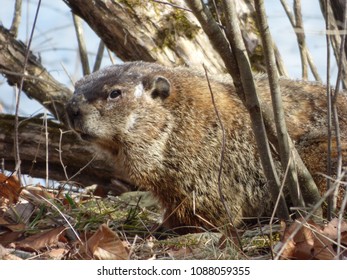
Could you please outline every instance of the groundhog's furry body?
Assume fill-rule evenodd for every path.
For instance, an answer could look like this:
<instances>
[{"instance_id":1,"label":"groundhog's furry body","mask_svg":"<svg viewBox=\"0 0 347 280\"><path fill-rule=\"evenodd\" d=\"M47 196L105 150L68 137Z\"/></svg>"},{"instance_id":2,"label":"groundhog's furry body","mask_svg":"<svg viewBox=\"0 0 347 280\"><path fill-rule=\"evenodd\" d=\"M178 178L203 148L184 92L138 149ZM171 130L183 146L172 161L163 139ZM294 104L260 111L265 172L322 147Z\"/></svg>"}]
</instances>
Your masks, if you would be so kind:
<instances>
[{"instance_id":1,"label":"groundhog's furry body","mask_svg":"<svg viewBox=\"0 0 347 280\"><path fill-rule=\"evenodd\" d=\"M217 118L206 79L204 75L185 68L166 68L155 64L136 62L117 66L112 66L84 78L77 83L75 94L67 108L72 127L85 139L108 151L118 171L129 181L150 191L159 199L166 211L165 219L170 227L192 226L193 227L208 226L204 220L214 226L221 226L228 223L218 190L218 173L220 166L222 131ZM222 183L223 193L235 224L239 225L242 217L257 217L271 211L271 201L267 184L263 174L248 114L235 92L232 82L210 79L217 107L221 115L226 134L225 158L223 164ZM289 132L310 171L326 173L326 99L324 86L281 79L281 87ZM259 77L256 82L265 104L270 102L270 94L266 77ZM344 103L346 96L340 96ZM338 111L344 114L344 109Z\"/></svg>"}]
</instances>

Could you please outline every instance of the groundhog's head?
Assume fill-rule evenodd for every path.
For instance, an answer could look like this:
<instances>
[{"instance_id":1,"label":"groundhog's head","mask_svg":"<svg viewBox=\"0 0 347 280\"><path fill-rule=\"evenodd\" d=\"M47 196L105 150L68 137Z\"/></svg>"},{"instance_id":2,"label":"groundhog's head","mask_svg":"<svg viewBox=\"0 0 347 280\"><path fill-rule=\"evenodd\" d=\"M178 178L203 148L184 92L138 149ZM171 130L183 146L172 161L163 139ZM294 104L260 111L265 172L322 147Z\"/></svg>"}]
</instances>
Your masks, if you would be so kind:
<instances>
[{"instance_id":1,"label":"groundhog's head","mask_svg":"<svg viewBox=\"0 0 347 280\"><path fill-rule=\"evenodd\" d=\"M168 79L157 73L162 73L164 68L155 64L139 62L133 62L120 65L111 66L87 76L76 83L74 95L68 103L66 108L69 121L72 128L81 135L82 139L94 142L100 145L113 150L117 149L116 144L132 141L137 137L145 139L149 137L153 139L158 137L158 134L165 132L169 116L164 104L172 91L171 85Z\"/></svg>"}]
</instances>

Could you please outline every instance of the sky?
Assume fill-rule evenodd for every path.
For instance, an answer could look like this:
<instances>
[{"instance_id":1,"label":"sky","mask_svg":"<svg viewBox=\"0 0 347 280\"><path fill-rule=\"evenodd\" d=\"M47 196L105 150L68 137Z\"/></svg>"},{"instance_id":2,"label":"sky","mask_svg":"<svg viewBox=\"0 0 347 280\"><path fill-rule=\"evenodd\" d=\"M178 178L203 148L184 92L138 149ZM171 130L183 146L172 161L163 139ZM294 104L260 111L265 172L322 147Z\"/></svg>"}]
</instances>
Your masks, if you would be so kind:
<instances>
[{"instance_id":1,"label":"sky","mask_svg":"<svg viewBox=\"0 0 347 280\"><path fill-rule=\"evenodd\" d=\"M70 10L62 0L42 0L42 5L39 14L31 49L35 54L39 54L43 64L52 75L59 81L73 88L69 76L75 81L82 77L82 72L80 66L76 39ZM280 51L290 77L299 79L301 75L301 66L296 37L283 10L279 0L266 0L265 3L272 35ZM301 0L307 43L323 80L326 75L326 55L324 30L325 26L317 0ZM33 21L38 0L23 0L22 22L19 32L19 37L23 42L27 42ZM8 113L13 112L15 104L14 90L6 84L6 78L0 77L0 102ZM0 12L0 21L5 27L10 28L14 7L14 0L0 0L1 7ZM43 112L42 106L34 101L29 99L23 94L21 98L20 115L28 116ZM87 48L89 52L90 62L94 62L96 51L99 43L99 39L88 26L84 24ZM106 52L103 62L103 66L111 64ZM336 74L336 65L331 70ZM288 1L291 7L293 1Z\"/></svg>"}]
</instances>

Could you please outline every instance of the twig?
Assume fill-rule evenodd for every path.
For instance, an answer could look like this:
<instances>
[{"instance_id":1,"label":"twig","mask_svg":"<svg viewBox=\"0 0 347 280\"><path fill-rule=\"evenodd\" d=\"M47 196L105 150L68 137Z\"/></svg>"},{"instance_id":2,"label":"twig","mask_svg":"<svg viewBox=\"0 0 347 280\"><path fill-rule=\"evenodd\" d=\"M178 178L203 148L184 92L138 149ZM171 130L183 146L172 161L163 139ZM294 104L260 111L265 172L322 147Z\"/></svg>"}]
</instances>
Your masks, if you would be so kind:
<instances>
[{"instance_id":1,"label":"twig","mask_svg":"<svg viewBox=\"0 0 347 280\"><path fill-rule=\"evenodd\" d=\"M46 157L46 188L50 187L49 186L49 152L49 147L48 130L47 112L46 108L44 111L44 117L45 135L45 143L46 149L45 153Z\"/></svg>"},{"instance_id":2,"label":"twig","mask_svg":"<svg viewBox=\"0 0 347 280\"><path fill-rule=\"evenodd\" d=\"M21 170L20 165L21 163L19 149L19 109L21 93L23 88L24 82L24 77L21 77L16 100L15 117L15 149L16 169L18 174L18 178L20 185L21 183ZM35 14L34 21L32 27L31 32L27 46L27 48L23 65L23 74L25 73L30 53L30 48L32 41L35 29L39 11L41 6L41 0L39 0Z\"/></svg>"},{"instance_id":3,"label":"twig","mask_svg":"<svg viewBox=\"0 0 347 280\"><path fill-rule=\"evenodd\" d=\"M312 73L316 81L322 82L317 69L313 61L312 55L307 47L305 39L305 33L303 28L301 12L300 9L296 11L296 21L295 19L286 1L287 0L281 0L281 3L284 9L297 37L298 42L300 50L300 55L301 55L303 67L306 67L303 63L306 61L305 65L306 65L307 61L309 65ZM305 71L308 72L306 71L308 70L303 70L303 74ZM299 23L297 22L299 19ZM299 44L302 43L301 45Z\"/></svg>"},{"instance_id":4,"label":"twig","mask_svg":"<svg viewBox=\"0 0 347 280\"><path fill-rule=\"evenodd\" d=\"M75 83L72 77L69 73L64 64L61 62L61 65L66 75L69 79L72 86L74 86Z\"/></svg>"},{"instance_id":5,"label":"twig","mask_svg":"<svg viewBox=\"0 0 347 280\"><path fill-rule=\"evenodd\" d=\"M66 134L66 130L64 133L62 129L59 129L60 133L59 142L59 151L58 149L59 155L59 159L63 169L65 176L66 180L68 181L69 179L66 168L66 166L63 162L62 155L62 137L65 132Z\"/></svg>"},{"instance_id":6,"label":"twig","mask_svg":"<svg viewBox=\"0 0 347 280\"><path fill-rule=\"evenodd\" d=\"M330 36L327 32L326 36L327 54L327 65L326 82L327 88L326 86L327 106L327 134L328 138L327 149L327 181L326 179L327 185L327 191L332 187L330 178L332 175L332 128L331 130L332 122L332 105L330 79L330 67L331 63L330 56ZM327 219L330 221L332 218L332 213L334 212L335 206L333 194L328 197L327 204ZM326 15L325 17L326 21L326 31L330 27L328 12L328 8L327 5L325 9ZM328 5L328 1L325 1L325 4Z\"/></svg>"},{"instance_id":7,"label":"twig","mask_svg":"<svg viewBox=\"0 0 347 280\"><path fill-rule=\"evenodd\" d=\"M73 14L73 20L75 28L77 39L78 40L79 52L82 65L83 75L87 75L90 74L90 70L88 57L87 50L84 38L82 24L81 20L77 15Z\"/></svg>"},{"instance_id":8,"label":"twig","mask_svg":"<svg viewBox=\"0 0 347 280\"><path fill-rule=\"evenodd\" d=\"M281 56L278 48L276 44L274 44L274 50L276 59L276 63L278 71L280 75L280 76L289 77L289 75L287 69L285 67L283 60Z\"/></svg>"},{"instance_id":9,"label":"twig","mask_svg":"<svg viewBox=\"0 0 347 280\"><path fill-rule=\"evenodd\" d=\"M10 33L15 37L17 37L18 33L18 29L21 21L22 3L22 0L16 0L15 5L14 14L12 22L10 29Z\"/></svg>"},{"instance_id":10,"label":"twig","mask_svg":"<svg viewBox=\"0 0 347 280\"><path fill-rule=\"evenodd\" d=\"M156 0L152 0L152 1L157 3L171 6L175 8L190 12L191 12L193 11L189 9L175 4L163 1Z\"/></svg>"},{"instance_id":11,"label":"twig","mask_svg":"<svg viewBox=\"0 0 347 280\"><path fill-rule=\"evenodd\" d=\"M225 209L230 223L236 234L237 239L239 244L238 244L241 251L243 252L241 239L238 233L234 224L230 210L225 200L222 189L221 180L222 173L223 169L223 164L225 152L225 141L226 143L225 130L224 125L221 119L220 114L217 107L212 89L208 75L207 70L205 65L203 63L204 72L205 70L205 75L208 85L211 96L212 103L214 107L215 113L217 117L219 123L221 127L222 133L222 144L220 158L218 177L218 190L220 198L221 201Z\"/></svg>"},{"instance_id":12,"label":"twig","mask_svg":"<svg viewBox=\"0 0 347 280\"><path fill-rule=\"evenodd\" d=\"M303 81L308 79L308 75L307 64L308 64L307 59L307 55L305 51L304 50L306 47L305 36L305 32L300 32L302 33L297 33L297 38L299 46L301 60L302 68L302 77ZM294 0L294 12L296 21L295 22L295 28L297 29L304 30L302 17L301 10L301 0Z\"/></svg>"},{"instance_id":13,"label":"twig","mask_svg":"<svg viewBox=\"0 0 347 280\"><path fill-rule=\"evenodd\" d=\"M288 174L290 163L291 165L292 157L290 157L290 158L287 165L280 189L279 194L277 198L276 202L274 206L274 209L270 218L269 224L270 230L269 238L270 242L271 254L273 260L274 258L273 243L272 232L273 234L272 226L274 218L276 211L277 208L281 198L281 195L283 195L283 189L284 191L285 182Z\"/></svg>"},{"instance_id":14,"label":"twig","mask_svg":"<svg viewBox=\"0 0 347 280\"><path fill-rule=\"evenodd\" d=\"M333 111L335 132L336 136L337 156L338 156L337 163L337 177L341 177L342 167L342 151L340 130L338 118L337 106L336 105L337 99L339 92L339 86L341 83L343 68L342 60L344 59L345 48L346 34L343 34L341 41L340 52L339 57L338 72L335 90L333 98L333 105L332 109ZM344 210L346 206L347 202L347 192L345 195L341 207L339 214L338 229L338 237L337 254L340 259L341 252L341 229L343 217ZM344 12L344 19L343 30L347 30L347 1L345 1ZM338 194L338 187L333 195L334 201L335 206ZM347 186L345 186L345 190L347 191Z\"/></svg>"},{"instance_id":15,"label":"twig","mask_svg":"<svg viewBox=\"0 0 347 280\"><path fill-rule=\"evenodd\" d=\"M213 6L214 7L217 18L217 23L218 21L219 26L223 26L222 25L220 14L218 8L216 4L216 1L214 0L212 0Z\"/></svg>"},{"instance_id":16,"label":"twig","mask_svg":"<svg viewBox=\"0 0 347 280\"><path fill-rule=\"evenodd\" d=\"M115 59L113 58L112 53L109 49L110 48L107 48L107 52L110 60L112 64L113 65L117 64L116 63Z\"/></svg>"},{"instance_id":17,"label":"twig","mask_svg":"<svg viewBox=\"0 0 347 280\"><path fill-rule=\"evenodd\" d=\"M100 69L102 60L105 47L105 45L103 41L101 39L100 41L96 57L93 69L93 73L94 72Z\"/></svg>"},{"instance_id":18,"label":"twig","mask_svg":"<svg viewBox=\"0 0 347 280\"><path fill-rule=\"evenodd\" d=\"M84 169L92 163L97 156L96 154L92 157L90 161L88 162L73 175L69 178L68 174L67 173L66 166L63 161L62 154L62 137L64 133L70 132L71 131L67 131L63 132L59 127L60 134L59 143L59 151L58 149L60 163L64 171L64 173L66 180L60 189L60 190L57 195L61 194L60 193L68 183L72 181L72 179L79 175Z\"/></svg>"}]
</instances>

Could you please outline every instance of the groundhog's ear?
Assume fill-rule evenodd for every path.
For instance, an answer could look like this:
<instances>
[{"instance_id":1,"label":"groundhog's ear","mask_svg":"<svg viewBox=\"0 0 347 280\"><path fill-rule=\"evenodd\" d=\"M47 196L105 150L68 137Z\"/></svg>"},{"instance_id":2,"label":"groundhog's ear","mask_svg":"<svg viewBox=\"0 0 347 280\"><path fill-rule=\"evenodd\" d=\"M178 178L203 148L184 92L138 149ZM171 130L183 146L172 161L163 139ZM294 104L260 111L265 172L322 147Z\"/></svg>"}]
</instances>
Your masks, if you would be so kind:
<instances>
[{"instance_id":1,"label":"groundhog's ear","mask_svg":"<svg viewBox=\"0 0 347 280\"><path fill-rule=\"evenodd\" d=\"M154 80L152 88L152 92L151 94L153 98L155 98L159 97L162 99L163 99L167 98L170 94L170 88L171 86L169 81L165 78L161 76L159 76L154 79Z\"/></svg>"}]
</instances>

